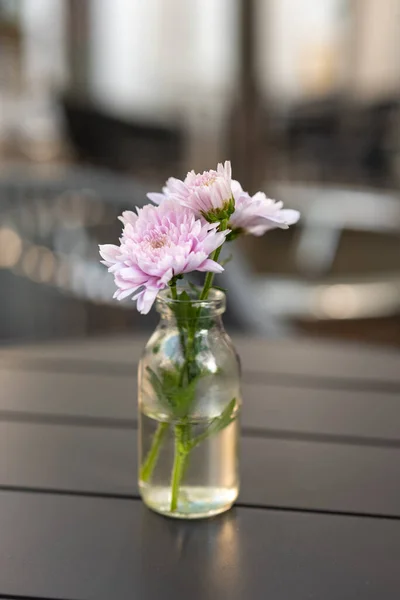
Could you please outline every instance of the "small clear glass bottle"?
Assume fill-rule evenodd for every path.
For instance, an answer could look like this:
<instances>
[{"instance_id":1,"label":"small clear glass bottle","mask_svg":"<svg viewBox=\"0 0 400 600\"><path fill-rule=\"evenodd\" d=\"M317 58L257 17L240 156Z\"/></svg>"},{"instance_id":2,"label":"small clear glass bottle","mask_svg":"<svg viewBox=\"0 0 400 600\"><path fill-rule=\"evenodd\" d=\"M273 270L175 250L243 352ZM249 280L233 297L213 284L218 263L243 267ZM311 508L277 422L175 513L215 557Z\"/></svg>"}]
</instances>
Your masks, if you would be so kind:
<instances>
[{"instance_id":1,"label":"small clear glass bottle","mask_svg":"<svg viewBox=\"0 0 400 600\"><path fill-rule=\"evenodd\" d=\"M221 291L212 289L206 301L195 300L189 289L185 293L186 300L171 298L169 290L161 292L157 300L157 309L162 318L146 346L139 367L139 490L144 501L151 509L168 516L185 519L209 517L228 510L237 498L239 489L238 461L239 419L241 400L239 361L231 340L224 329L221 316L225 309L225 295Z\"/></svg>"}]
</instances>

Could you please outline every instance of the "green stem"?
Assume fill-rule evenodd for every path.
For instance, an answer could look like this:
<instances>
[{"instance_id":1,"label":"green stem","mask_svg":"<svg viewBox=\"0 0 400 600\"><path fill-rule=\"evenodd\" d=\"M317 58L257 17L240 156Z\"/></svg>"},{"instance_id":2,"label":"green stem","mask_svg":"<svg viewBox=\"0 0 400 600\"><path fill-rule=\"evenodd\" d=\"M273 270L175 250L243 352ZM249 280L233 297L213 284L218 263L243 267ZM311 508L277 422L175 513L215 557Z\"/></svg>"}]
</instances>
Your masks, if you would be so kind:
<instances>
[{"instance_id":1,"label":"green stem","mask_svg":"<svg viewBox=\"0 0 400 600\"><path fill-rule=\"evenodd\" d=\"M190 363L192 359L191 355L194 342L194 338L195 332L192 332L188 326L187 342L186 349L184 345L182 346L184 359L184 362L181 369L179 380L179 386L181 387L183 386L185 373L187 374L187 382L190 383ZM181 329L180 334L184 338Z\"/></svg>"},{"instance_id":2,"label":"green stem","mask_svg":"<svg viewBox=\"0 0 400 600\"><path fill-rule=\"evenodd\" d=\"M211 289L215 273L208 272L205 278L204 286L200 296L200 300L206 300L208 296L209 290ZM223 244L217 248L211 256L211 259L217 262L221 252ZM223 220L220 224L219 231L223 231L227 229L227 221Z\"/></svg>"},{"instance_id":3,"label":"green stem","mask_svg":"<svg viewBox=\"0 0 400 600\"><path fill-rule=\"evenodd\" d=\"M171 498L170 511L173 512L177 511L178 505L179 491L183 475L185 471L188 454L185 448L184 439L184 431L185 425L176 425L175 430L175 450L171 481Z\"/></svg>"},{"instance_id":4,"label":"green stem","mask_svg":"<svg viewBox=\"0 0 400 600\"><path fill-rule=\"evenodd\" d=\"M182 354L184 358L184 364L181 371L180 378L180 387L183 383L184 374L186 366L186 356L185 339L183 330L179 322L177 324L178 326L180 342ZM178 300L176 281L176 278L173 278L169 284L171 292L172 300Z\"/></svg>"},{"instance_id":5,"label":"green stem","mask_svg":"<svg viewBox=\"0 0 400 600\"><path fill-rule=\"evenodd\" d=\"M152 444L144 462L141 467L140 472L140 480L144 482L148 482L151 477L158 459L159 452L169 428L169 423L164 422L160 422L155 433L153 437Z\"/></svg>"},{"instance_id":6,"label":"green stem","mask_svg":"<svg viewBox=\"0 0 400 600\"><path fill-rule=\"evenodd\" d=\"M169 284L171 292L172 299L176 300L178 299L177 292L177 288L175 278L173 278L172 283Z\"/></svg>"},{"instance_id":7,"label":"green stem","mask_svg":"<svg viewBox=\"0 0 400 600\"><path fill-rule=\"evenodd\" d=\"M206 300L208 296L209 290L211 289L215 273L211 272L208 272L205 278L205 281L203 289L200 296L200 300ZM222 247L222 246L218 247L211 256L212 260L216 261L217 263Z\"/></svg>"},{"instance_id":8,"label":"green stem","mask_svg":"<svg viewBox=\"0 0 400 600\"><path fill-rule=\"evenodd\" d=\"M190 382L190 364L193 359L191 355L193 350L195 334L196 334L197 323L201 313L201 308L199 308L196 316L192 323L188 323L188 336L186 348L182 345L183 353L185 357L184 363L180 374L179 385L182 386L184 381L185 372L187 372L187 381ZM213 283L214 273L208 272L205 278L204 286L199 298L200 301L207 299L209 291L211 288ZM216 262L218 261L222 248L223 244L215 250L211 256L212 260ZM218 231L226 230L227 226L227 220L222 220ZM182 337L180 342L182 343ZM181 329L180 334L181 336Z\"/></svg>"}]
</instances>

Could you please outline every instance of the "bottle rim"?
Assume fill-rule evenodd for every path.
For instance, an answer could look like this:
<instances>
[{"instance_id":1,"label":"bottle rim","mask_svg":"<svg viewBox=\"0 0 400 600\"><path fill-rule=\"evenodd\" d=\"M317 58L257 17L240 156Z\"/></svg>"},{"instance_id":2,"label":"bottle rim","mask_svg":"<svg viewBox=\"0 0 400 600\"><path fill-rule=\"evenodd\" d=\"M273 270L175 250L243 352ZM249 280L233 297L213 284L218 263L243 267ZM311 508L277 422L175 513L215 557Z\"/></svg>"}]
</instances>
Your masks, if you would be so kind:
<instances>
[{"instance_id":1,"label":"bottle rim","mask_svg":"<svg viewBox=\"0 0 400 600\"><path fill-rule=\"evenodd\" d=\"M173 299L169 288L166 288L159 293L156 300L156 308L159 313L164 316L175 314L178 307L184 307L185 305L189 305L194 308L202 309L201 316L216 316L225 312L226 304L226 296L223 291L213 288L210 289L208 297L206 300L200 300L196 298L192 289L188 286L179 286L178 293L185 290L191 299L189 300Z\"/></svg>"}]
</instances>

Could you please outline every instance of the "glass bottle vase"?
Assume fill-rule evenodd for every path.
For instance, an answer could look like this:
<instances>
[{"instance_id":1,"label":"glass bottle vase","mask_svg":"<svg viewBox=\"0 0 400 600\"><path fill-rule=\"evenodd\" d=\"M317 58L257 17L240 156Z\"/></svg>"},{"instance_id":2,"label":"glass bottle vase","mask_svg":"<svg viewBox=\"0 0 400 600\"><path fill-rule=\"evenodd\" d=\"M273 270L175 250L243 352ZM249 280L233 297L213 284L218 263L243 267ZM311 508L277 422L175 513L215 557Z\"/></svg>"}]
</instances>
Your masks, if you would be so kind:
<instances>
[{"instance_id":1,"label":"glass bottle vase","mask_svg":"<svg viewBox=\"0 0 400 600\"><path fill-rule=\"evenodd\" d=\"M146 346L139 367L138 399L139 403L139 489L145 505L166 516L185 519L209 517L228 510L237 498L239 489L238 463L239 419L241 405L240 370L238 358L231 340L224 329L221 316L225 309L225 296L221 291L213 289L206 301L195 300L189 289L177 299L171 299L168 291L161 292L157 300L157 309L162 318Z\"/></svg>"}]
</instances>

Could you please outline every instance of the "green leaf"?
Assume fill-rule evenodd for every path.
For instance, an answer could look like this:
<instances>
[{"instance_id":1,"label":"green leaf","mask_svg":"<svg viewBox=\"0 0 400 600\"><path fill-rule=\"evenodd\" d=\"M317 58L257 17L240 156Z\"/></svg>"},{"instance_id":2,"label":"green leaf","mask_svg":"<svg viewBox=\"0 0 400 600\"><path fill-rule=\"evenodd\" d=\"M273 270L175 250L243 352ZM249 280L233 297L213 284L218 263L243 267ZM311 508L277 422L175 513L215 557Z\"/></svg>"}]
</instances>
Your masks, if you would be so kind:
<instances>
[{"instance_id":1,"label":"green leaf","mask_svg":"<svg viewBox=\"0 0 400 600\"><path fill-rule=\"evenodd\" d=\"M184 387L178 388L174 390L175 406L174 414L178 417L184 417L188 412L193 402L195 397L196 387L198 382L202 375L201 373L194 378Z\"/></svg>"},{"instance_id":2,"label":"green leaf","mask_svg":"<svg viewBox=\"0 0 400 600\"><path fill-rule=\"evenodd\" d=\"M171 369L160 369L158 376L150 367L146 367L149 374L150 382L158 399L171 410L176 418L181 418L186 416L195 398L196 388L199 379L206 374L201 372L195 375L188 384L182 386L180 380L180 373L179 369L169 370Z\"/></svg>"},{"instance_id":3,"label":"green leaf","mask_svg":"<svg viewBox=\"0 0 400 600\"><path fill-rule=\"evenodd\" d=\"M179 295L178 297L180 301L187 302L191 302L192 300L186 290L183 290Z\"/></svg>"},{"instance_id":4,"label":"green leaf","mask_svg":"<svg viewBox=\"0 0 400 600\"><path fill-rule=\"evenodd\" d=\"M217 417L212 421L208 430L213 434L217 433L229 425L235 418L234 412L236 405L236 398L233 398L226 407L219 417Z\"/></svg>"},{"instance_id":5,"label":"green leaf","mask_svg":"<svg viewBox=\"0 0 400 600\"><path fill-rule=\"evenodd\" d=\"M192 439L189 445L190 450L205 440L212 435L215 435L221 431L229 425L235 420L236 416L235 412L236 404L236 398L233 398L225 408L223 412L217 417L212 420L208 427L203 433Z\"/></svg>"},{"instance_id":6,"label":"green leaf","mask_svg":"<svg viewBox=\"0 0 400 600\"><path fill-rule=\"evenodd\" d=\"M235 209L235 200L233 196L232 196L229 201L227 209L227 212L228 218L234 213Z\"/></svg>"},{"instance_id":7,"label":"green leaf","mask_svg":"<svg viewBox=\"0 0 400 600\"><path fill-rule=\"evenodd\" d=\"M225 293L228 291L224 288L219 286L214 285L213 284L212 289L215 289L223 292Z\"/></svg>"},{"instance_id":8,"label":"green leaf","mask_svg":"<svg viewBox=\"0 0 400 600\"><path fill-rule=\"evenodd\" d=\"M149 379L152 386L157 397L163 404L168 406L169 402L167 397L164 392L164 388L163 384L157 375L148 365L146 369L149 375Z\"/></svg>"},{"instance_id":9,"label":"green leaf","mask_svg":"<svg viewBox=\"0 0 400 600\"><path fill-rule=\"evenodd\" d=\"M197 315L197 308L193 306L193 299L189 295L185 289L178 296L179 302L174 302L171 306L174 312L178 325L181 327L187 328L190 325L188 324L193 322Z\"/></svg>"},{"instance_id":10,"label":"green leaf","mask_svg":"<svg viewBox=\"0 0 400 600\"><path fill-rule=\"evenodd\" d=\"M216 214L216 213L211 211L207 212L203 211L200 211L202 215L208 222L212 223L216 223L221 221L220 213Z\"/></svg>"},{"instance_id":11,"label":"green leaf","mask_svg":"<svg viewBox=\"0 0 400 600\"><path fill-rule=\"evenodd\" d=\"M238 229L233 229L226 237L226 241L228 242L233 241L238 237L243 234L244 234L244 230L241 228L236 228Z\"/></svg>"},{"instance_id":12,"label":"green leaf","mask_svg":"<svg viewBox=\"0 0 400 600\"><path fill-rule=\"evenodd\" d=\"M191 289L196 295L196 298L197 300L200 294L200 290L201 291L199 287L192 282L191 281L187 281L188 284Z\"/></svg>"}]
</instances>

